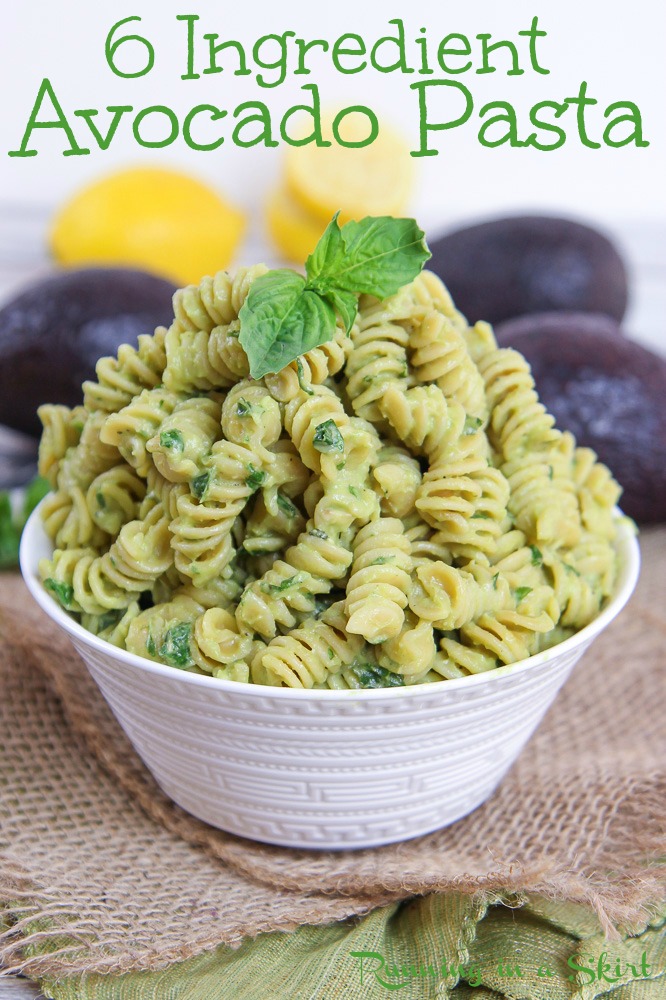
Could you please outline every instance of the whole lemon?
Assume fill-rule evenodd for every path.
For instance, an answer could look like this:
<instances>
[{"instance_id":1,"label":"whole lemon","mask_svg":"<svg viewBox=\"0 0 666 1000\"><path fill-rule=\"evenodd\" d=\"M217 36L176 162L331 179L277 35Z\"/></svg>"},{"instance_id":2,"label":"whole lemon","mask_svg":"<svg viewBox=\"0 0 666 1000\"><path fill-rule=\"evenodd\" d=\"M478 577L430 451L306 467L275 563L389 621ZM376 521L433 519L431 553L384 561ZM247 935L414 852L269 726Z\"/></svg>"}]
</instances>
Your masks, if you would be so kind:
<instances>
[{"instance_id":1,"label":"whole lemon","mask_svg":"<svg viewBox=\"0 0 666 1000\"><path fill-rule=\"evenodd\" d=\"M274 242L286 259L302 264L312 252L323 233L324 225L320 219L310 214L291 195L285 186L279 186L269 197L266 207L266 219L268 231Z\"/></svg>"},{"instance_id":2,"label":"whole lemon","mask_svg":"<svg viewBox=\"0 0 666 1000\"><path fill-rule=\"evenodd\" d=\"M179 284L197 283L205 274L213 274L230 263L245 228L245 216L203 183L181 172L154 168L133 168L111 174L84 188L61 208L53 221L50 242L54 258L63 265L77 265L94 263L132 265L167 277Z\"/></svg>"}]
</instances>

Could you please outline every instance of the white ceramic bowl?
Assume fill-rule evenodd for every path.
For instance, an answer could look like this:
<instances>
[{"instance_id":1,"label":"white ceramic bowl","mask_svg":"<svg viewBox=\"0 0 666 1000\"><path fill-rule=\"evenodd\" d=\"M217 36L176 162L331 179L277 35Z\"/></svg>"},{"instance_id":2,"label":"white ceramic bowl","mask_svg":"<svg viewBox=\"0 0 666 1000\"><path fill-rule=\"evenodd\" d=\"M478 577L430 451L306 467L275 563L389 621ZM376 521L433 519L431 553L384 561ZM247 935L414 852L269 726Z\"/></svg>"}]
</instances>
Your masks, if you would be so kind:
<instances>
[{"instance_id":1,"label":"white ceramic bowl","mask_svg":"<svg viewBox=\"0 0 666 1000\"><path fill-rule=\"evenodd\" d=\"M39 558L51 556L52 546L43 529L38 508L31 517L22 536L20 559L25 582L41 608L68 634L129 739L164 791L183 809L221 829L259 841L298 848L343 849L368 847L415 837L456 821L483 803L495 789L539 723L581 654L624 606L634 589L639 569L639 547L629 524L621 522L617 547L620 567L616 593L594 622L560 645L523 661L479 675L427 685L362 691L296 690L232 682L178 670L123 651L89 633L76 623L43 588L37 570Z\"/></svg>"}]
</instances>

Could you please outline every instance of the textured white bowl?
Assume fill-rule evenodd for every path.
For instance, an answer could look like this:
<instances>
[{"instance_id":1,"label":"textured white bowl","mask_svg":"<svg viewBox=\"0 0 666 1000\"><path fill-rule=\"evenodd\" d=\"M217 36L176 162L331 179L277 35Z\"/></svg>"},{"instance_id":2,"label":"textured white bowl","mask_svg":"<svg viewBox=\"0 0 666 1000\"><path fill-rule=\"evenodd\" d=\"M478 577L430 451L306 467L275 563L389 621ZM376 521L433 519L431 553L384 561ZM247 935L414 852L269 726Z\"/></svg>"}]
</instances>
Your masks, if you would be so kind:
<instances>
[{"instance_id":1,"label":"textured white bowl","mask_svg":"<svg viewBox=\"0 0 666 1000\"><path fill-rule=\"evenodd\" d=\"M53 548L43 529L38 508L29 519L21 544L21 571L32 594L44 611L68 634L132 744L162 788L181 808L221 829L259 841L298 848L343 849L368 847L415 837L456 821L483 803L495 789L539 723L580 656L623 607L634 589L639 569L639 546L628 523L621 522L618 545L620 571L615 595L594 622L558 646L523 661L484 674L419 686L361 691L295 690L231 682L178 670L121 650L81 628L44 589L37 573L38 559L50 556Z\"/></svg>"}]
</instances>

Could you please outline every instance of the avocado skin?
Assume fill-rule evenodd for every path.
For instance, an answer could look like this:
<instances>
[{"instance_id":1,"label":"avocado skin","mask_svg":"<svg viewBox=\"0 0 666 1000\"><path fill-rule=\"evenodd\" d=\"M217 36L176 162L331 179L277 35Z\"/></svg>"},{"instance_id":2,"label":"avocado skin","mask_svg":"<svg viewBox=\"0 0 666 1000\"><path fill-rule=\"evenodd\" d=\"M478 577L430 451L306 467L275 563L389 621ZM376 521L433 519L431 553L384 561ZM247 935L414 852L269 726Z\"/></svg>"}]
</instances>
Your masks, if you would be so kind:
<instances>
[{"instance_id":1,"label":"avocado skin","mask_svg":"<svg viewBox=\"0 0 666 1000\"><path fill-rule=\"evenodd\" d=\"M626 310L628 293L626 268L618 251L606 236L589 226L564 218L541 216L521 216L502 218L453 231L430 243L432 257L427 266L438 274L447 286L457 306L472 323L482 319L495 324L525 314L560 310L605 313L620 322Z\"/></svg>"},{"instance_id":2,"label":"avocado skin","mask_svg":"<svg viewBox=\"0 0 666 1000\"><path fill-rule=\"evenodd\" d=\"M513 347L522 353L530 364L541 401L555 417L559 428L572 431L579 445L591 447L608 467L623 488L620 504L624 512L643 524L666 521L666 360L621 334L619 327L607 317L573 313L548 313L519 318L499 325L495 332L500 345Z\"/></svg>"},{"instance_id":3,"label":"avocado skin","mask_svg":"<svg viewBox=\"0 0 666 1000\"><path fill-rule=\"evenodd\" d=\"M172 299L176 286L161 278L135 269L87 268L60 272L32 285L4 305L0 313L0 423L32 435L39 435L41 430L35 409L44 402L78 405L82 400L81 382L95 376L95 364L100 357L115 354L122 343L136 344L139 333L153 333L156 326L170 323L173 316Z\"/></svg>"}]
</instances>

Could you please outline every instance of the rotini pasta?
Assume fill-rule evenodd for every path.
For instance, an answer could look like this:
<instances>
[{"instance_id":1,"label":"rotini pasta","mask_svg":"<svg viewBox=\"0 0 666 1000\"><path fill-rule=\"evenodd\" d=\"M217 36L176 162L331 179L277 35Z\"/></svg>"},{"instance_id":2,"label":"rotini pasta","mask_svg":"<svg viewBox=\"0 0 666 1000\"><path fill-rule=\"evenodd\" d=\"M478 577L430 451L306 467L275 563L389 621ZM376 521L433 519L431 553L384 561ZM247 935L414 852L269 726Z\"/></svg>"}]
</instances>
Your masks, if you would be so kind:
<instances>
[{"instance_id":1,"label":"rotini pasta","mask_svg":"<svg viewBox=\"0 0 666 1000\"><path fill-rule=\"evenodd\" d=\"M404 622L404 609L407 605L411 584L410 576L412 568L410 544L404 533L402 523L398 519L381 517L362 527L354 539L352 572L348 583L345 609L348 619L346 628L348 632L361 635L371 644L383 642L398 635Z\"/></svg>"},{"instance_id":2,"label":"rotini pasta","mask_svg":"<svg viewBox=\"0 0 666 1000\"><path fill-rule=\"evenodd\" d=\"M96 365L97 382L87 381L83 383L85 409L90 412L99 411L110 413L116 412L129 404L134 397L144 389L155 388L161 381L166 362L165 343L166 331L165 327L158 327L153 336L141 335L138 339L138 345L136 349L126 344L120 346L116 357L103 357Z\"/></svg>"},{"instance_id":3,"label":"rotini pasta","mask_svg":"<svg viewBox=\"0 0 666 1000\"><path fill-rule=\"evenodd\" d=\"M561 641L594 619L615 586L617 569L614 545L619 487L594 453L558 430L538 398L527 362L516 351L498 348L490 325L481 321L470 327L438 278L426 271L384 301L362 294L349 337L339 321L332 338L276 372L254 380L240 339L241 313L253 282L267 270L261 265L208 278L175 294L173 322L97 363L97 380L85 383L83 407L41 406L40 470L54 488L41 509L55 552L39 566L46 588L85 628L113 644L172 667L232 681L307 689L347 690L438 683L514 663Z\"/></svg>"},{"instance_id":4,"label":"rotini pasta","mask_svg":"<svg viewBox=\"0 0 666 1000\"><path fill-rule=\"evenodd\" d=\"M510 485L509 510L514 514L518 526L535 541L572 545L577 541L580 531L580 513L572 474L573 440L570 435L564 435L554 427L554 419L539 401L527 361L514 349L498 349L483 356L479 362L479 369L484 377L488 399L492 409L490 440L502 458L501 469Z\"/></svg>"},{"instance_id":5,"label":"rotini pasta","mask_svg":"<svg viewBox=\"0 0 666 1000\"><path fill-rule=\"evenodd\" d=\"M38 415L43 426L43 431L39 447L39 459L38 468L39 474L48 480L52 487L56 487L58 474L61 462L68 450L78 444L87 414L83 407L70 408L62 405L46 404L38 408Z\"/></svg>"},{"instance_id":6,"label":"rotini pasta","mask_svg":"<svg viewBox=\"0 0 666 1000\"><path fill-rule=\"evenodd\" d=\"M416 380L420 383L433 383L441 389L447 400L454 400L463 406L467 415L484 423L487 415L487 407L483 379L469 353L462 333L450 319L434 311L426 314L423 320L410 336L411 364Z\"/></svg>"}]
</instances>

